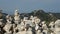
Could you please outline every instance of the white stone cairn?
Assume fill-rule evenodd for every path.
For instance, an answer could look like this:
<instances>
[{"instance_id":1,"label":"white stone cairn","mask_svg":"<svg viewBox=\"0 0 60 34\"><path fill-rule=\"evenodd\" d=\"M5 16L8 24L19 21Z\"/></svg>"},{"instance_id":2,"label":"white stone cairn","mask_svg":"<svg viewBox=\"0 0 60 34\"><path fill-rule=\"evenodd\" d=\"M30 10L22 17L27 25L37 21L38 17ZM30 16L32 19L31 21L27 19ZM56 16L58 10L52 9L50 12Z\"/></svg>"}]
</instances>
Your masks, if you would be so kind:
<instances>
[{"instance_id":1,"label":"white stone cairn","mask_svg":"<svg viewBox=\"0 0 60 34\"><path fill-rule=\"evenodd\" d=\"M12 24L7 23L4 27L3 29L7 32L5 33L12 33L12 31L10 31L10 29L12 26Z\"/></svg>"},{"instance_id":2,"label":"white stone cairn","mask_svg":"<svg viewBox=\"0 0 60 34\"><path fill-rule=\"evenodd\" d=\"M47 25L46 26L45 21L43 21L42 24L43 32L46 34L47 34L48 30Z\"/></svg>"},{"instance_id":3,"label":"white stone cairn","mask_svg":"<svg viewBox=\"0 0 60 34\"><path fill-rule=\"evenodd\" d=\"M3 21L2 23L3 19L0 19L0 24L2 27Z\"/></svg>"},{"instance_id":4,"label":"white stone cairn","mask_svg":"<svg viewBox=\"0 0 60 34\"><path fill-rule=\"evenodd\" d=\"M12 17L9 15L6 16L7 22L8 23L12 23Z\"/></svg>"},{"instance_id":5,"label":"white stone cairn","mask_svg":"<svg viewBox=\"0 0 60 34\"><path fill-rule=\"evenodd\" d=\"M55 31L53 31L57 34L60 34L60 20L58 19L55 23Z\"/></svg>"},{"instance_id":6,"label":"white stone cairn","mask_svg":"<svg viewBox=\"0 0 60 34\"><path fill-rule=\"evenodd\" d=\"M13 21L17 24L19 24L20 20L20 15L18 11L19 10L15 10L15 12L14 16L15 14L14 19L16 21Z\"/></svg>"},{"instance_id":7,"label":"white stone cairn","mask_svg":"<svg viewBox=\"0 0 60 34\"><path fill-rule=\"evenodd\" d=\"M36 24L37 22L37 25L40 21L40 19L39 18L35 16L34 18L36 18L34 20Z\"/></svg>"},{"instance_id":8,"label":"white stone cairn","mask_svg":"<svg viewBox=\"0 0 60 34\"><path fill-rule=\"evenodd\" d=\"M53 22L52 22L48 25L51 26L50 30L54 31L54 27L52 27L56 24Z\"/></svg>"},{"instance_id":9,"label":"white stone cairn","mask_svg":"<svg viewBox=\"0 0 60 34\"><path fill-rule=\"evenodd\" d=\"M5 34L11 34L13 32L11 31L10 30L12 26L11 22L12 24L12 19L8 14L6 17L7 21L6 25L2 28L6 31Z\"/></svg>"}]
</instances>

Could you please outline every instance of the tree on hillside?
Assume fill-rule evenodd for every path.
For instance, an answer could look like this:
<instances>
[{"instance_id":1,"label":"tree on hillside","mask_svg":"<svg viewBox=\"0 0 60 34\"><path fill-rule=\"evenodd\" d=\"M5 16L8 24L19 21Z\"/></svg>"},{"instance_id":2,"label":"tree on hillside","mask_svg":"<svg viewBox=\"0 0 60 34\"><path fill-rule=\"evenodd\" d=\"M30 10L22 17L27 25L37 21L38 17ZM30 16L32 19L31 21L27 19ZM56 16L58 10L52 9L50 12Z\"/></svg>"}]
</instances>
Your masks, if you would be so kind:
<instances>
[{"instance_id":1,"label":"tree on hillside","mask_svg":"<svg viewBox=\"0 0 60 34\"><path fill-rule=\"evenodd\" d=\"M0 19L3 17L2 10L0 10Z\"/></svg>"}]
</instances>

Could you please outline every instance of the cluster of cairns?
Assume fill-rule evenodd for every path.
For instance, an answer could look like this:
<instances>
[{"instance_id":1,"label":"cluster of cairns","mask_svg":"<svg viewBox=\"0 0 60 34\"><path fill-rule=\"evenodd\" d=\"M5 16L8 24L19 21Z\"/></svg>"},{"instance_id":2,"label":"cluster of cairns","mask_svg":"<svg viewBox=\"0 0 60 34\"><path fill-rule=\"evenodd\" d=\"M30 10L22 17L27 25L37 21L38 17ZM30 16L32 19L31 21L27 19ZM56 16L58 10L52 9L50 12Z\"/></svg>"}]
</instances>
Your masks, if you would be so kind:
<instances>
[{"instance_id":1,"label":"cluster of cairns","mask_svg":"<svg viewBox=\"0 0 60 34\"><path fill-rule=\"evenodd\" d=\"M60 32L60 22L59 18L56 22L52 22L48 25L51 26L49 29L45 23L45 21L41 21L37 16L30 16L29 20L28 17L24 17L22 20L20 17L20 15L18 11L16 9L15 11L14 18L13 18L9 15L6 16L6 23L3 22L3 19L0 19L0 34L59 34ZM51 32L48 31L51 30ZM55 26L54 27L54 25L55 25Z\"/></svg>"}]
</instances>

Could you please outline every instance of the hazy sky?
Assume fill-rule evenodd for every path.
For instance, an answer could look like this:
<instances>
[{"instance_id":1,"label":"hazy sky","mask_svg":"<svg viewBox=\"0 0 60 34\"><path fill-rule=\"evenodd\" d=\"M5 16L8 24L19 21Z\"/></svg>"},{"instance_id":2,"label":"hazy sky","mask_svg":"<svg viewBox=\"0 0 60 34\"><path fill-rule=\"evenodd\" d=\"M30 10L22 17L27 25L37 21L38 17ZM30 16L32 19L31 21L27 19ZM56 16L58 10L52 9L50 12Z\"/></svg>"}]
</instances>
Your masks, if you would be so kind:
<instances>
[{"instance_id":1,"label":"hazy sky","mask_svg":"<svg viewBox=\"0 0 60 34\"><path fill-rule=\"evenodd\" d=\"M0 9L3 9L3 12L11 14L12 13L16 10L14 9L19 9L20 14L21 13L24 12L27 13L25 12L30 12L36 9L42 9L47 12L50 12L48 11L53 12L60 12L60 0L0 0Z\"/></svg>"}]
</instances>

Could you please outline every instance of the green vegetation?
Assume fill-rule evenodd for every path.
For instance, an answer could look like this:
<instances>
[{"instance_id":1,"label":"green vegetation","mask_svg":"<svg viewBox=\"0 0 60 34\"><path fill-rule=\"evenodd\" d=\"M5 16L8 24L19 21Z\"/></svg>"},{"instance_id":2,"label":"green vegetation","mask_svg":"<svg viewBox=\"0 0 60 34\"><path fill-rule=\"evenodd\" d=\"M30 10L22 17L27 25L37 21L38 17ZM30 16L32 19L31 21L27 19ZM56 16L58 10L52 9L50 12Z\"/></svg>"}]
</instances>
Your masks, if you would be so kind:
<instances>
[{"instance_id":1,"label":"green vegetation","mask_svg":"<svg viewBox=\"0 0 60 34\"><path fill-rule=\"evenodd\" d=\"M3 17L2 10L0 10L0 19Z\"/></svg>"},{"instance_id":2,"label":"green vegetation","mask_svg":"<svg viewBox=\"0 0 60 34\"><path fill-rule=\"evenodd\" d=\"M42 21L46 21L46 25L48 26L52 20L53 21L55 22L57 19L52 13L46 13L45 11L41 10L35 10L31 12L31 15L36 16L42 20Z\"/></svg>"}]
</instances>

